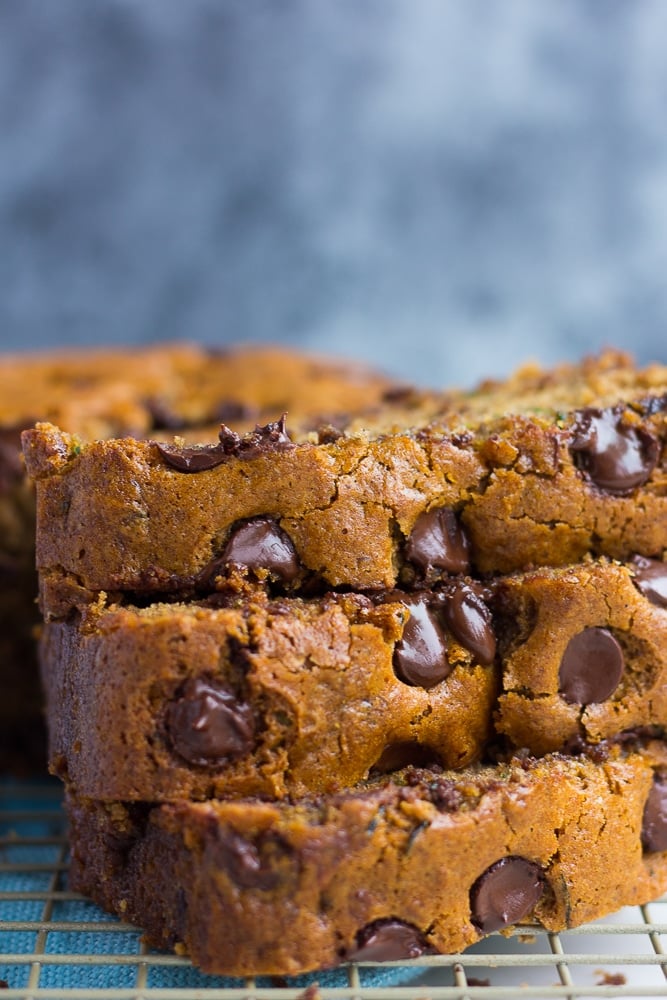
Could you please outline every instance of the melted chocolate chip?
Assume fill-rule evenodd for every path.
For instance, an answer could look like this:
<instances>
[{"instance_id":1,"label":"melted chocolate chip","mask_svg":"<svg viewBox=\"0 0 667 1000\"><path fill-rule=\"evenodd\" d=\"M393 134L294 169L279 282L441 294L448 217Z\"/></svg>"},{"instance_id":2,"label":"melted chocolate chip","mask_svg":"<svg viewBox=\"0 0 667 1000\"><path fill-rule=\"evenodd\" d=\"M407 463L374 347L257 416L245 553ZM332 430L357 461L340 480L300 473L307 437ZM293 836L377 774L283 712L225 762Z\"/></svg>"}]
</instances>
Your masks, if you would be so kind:
<instances>
[{"instance_id":1,"label":"melted chocolate chip","mask_svg":"<svg viewBox=\"0 0 667 1000\"><path fill-rule=\"evenodd\" d=\"M251 841L232 830L219 830L214 849L216 863L225 870L233 882L241 888L267 890L274 888L281 880L280 869L291 855L291 848L276 837L268 834Z\"/></svg>"},{"instance_id":2,"label":"melted chocolate chip","mask_svg":"<svg viewBox=\"0 0 667 1000\"><path fill-rule=\"evenodd\" d=\"M530 912L539 900L544 888L543 876L539 865L524 858L516 856L509 856L501 859L490 866L475 882L470 893L471 915L472 922L485 934L518 922Z\"/></svg>"},{"instance_id":3,"label":"melted chocolate chip","mask_svg":"<svg viewBox=\"0 0 667 1000\"><path fill-rule=\"evenodd\" d=\"M451 573L466 573L469 568L469 545L468 540L453 510L443 507L426 511L419 516L406 543L406 557L425 575L434 569L441 569Z\"/></svg>"},{"instance_id":4,"label":"melted chocolate chip","mask_svg":"<svg viewBox=\"0 0 667 1000\"><path fill-rule=\"evenodd\" d=\"M357 947L346 954L347 961L382 962L416 958L431 950L420 932L413 926L397 919L377 920L357 932Z\"/></svg>"},{"instance_id":5,"label":"melted chocolate chip","mask_svg":"<svg viewBox=\"0 0 667 1000\"><path fill-rule=\"evenodd\" d=\"M205 445L183 446L183 447L155 442L157 449L167 464L178 471L192 473L213 469L225 461L227 454L219 445Z\"/></svg>"},{"instance_id":6,"label":"melted chocolate chip","mask_svg":"<svg viewBox=\"0 0 667 1000\"><path fill-rule=\"evenodd\" d=\"M316 429L318 444L332 444L339 440L344 436L344 431L332 424L322 424Z\"/></svg>"},{"instance_id":7,"label":"melted chocolate chip","mask_svg":"<svg viewBox=\"0 0 667 1000\"><path fill-rule=\"evenodd\" d=\"M239 702L233 694L210 681L199 678L190 678L183 687L179 696L167 706L165 724L173 749L184 759L193 765L214 766L250 752L254 744L254 722L250 707Z\"/></svg>"},{"instance_id":8,"label":"melted chocolate chip","mask_svg":"<svg viewBox=\"0 0 667 1000\"><path fill-rule=\"evenodd\" d=\"M622 412L618 407L603 410L591 408L578 412L570 446L575 455L577 463L597 486L608 492L619 495L628 493L648 480L658 460L659 448L657 439L644 428L623 423Z\"/></svg>"},{"instance_id":9,"label":"melted chocolate chip","mask_svg":"<svg viewBox=\"0 0 667 1000\"><path fill-rule=\"evenodd\" d=\"M619 643L608 630L596 627L585 629L577 634L569 641L562 658L559 673L559 691L567 702L581 704L597 703L606 700L615 690L622 676L624 668L624 655Z\"/></svg>"},{"instance_id":10,"label":"melted chocolate chip","mask_svg":"<svg viewBox=\"0 0 667 1000\"><path fill-rule=\"evenodd\" d=\"M444 606L445 619L452 633L457 639L473 656L480 663L486 665L494 661L496 649L496 641L490 612L483 600L468 584L462 582L456 584L448 593L448 599Z\"/></svg>"},{"instance_id":11,"label":"melted chocolate chip","mask_svg":"<svg viewBox=\"0 0 667 1000\"><path fill-rule=\"evenodd\" d=\"M254 458L263 453L277 451L286 451L296 447L286 432L286 417L284 413L279 421L269 423L263 426L258 426L251 432L242 436L222 423L219 435L219 443L215 445L195 445L182 447L155 442L157 449L167 464L179 471L193 473L211 469L223 463L228 457L235 456L246 458Z\"/></svg>"},{"instance_id":12,"label":"melted chocolate chip","mask_svg":"<svg viewBox=\"0 0 667 1000\"><path fill-rule=\"evenodd\" d=\"M656 773L655 777L644 808L641 838L644 849L648 852L667 851L667 773Z\"/></svg>"},{"instance_id":13,"label":"melted chocolate chip","mask_svg":"<svg viewBox=\"0 0 667 1000\"><path fill-rule=\"evenodd\" d=\"M447 657L447 642L445 633L438 620L436 613L431 609L423 596L391 592L386 595L386 600L399 600L409 609L410 615L404 626L402 637L395 648L393 662L396 675L404 683L429 689L435 686L448 676L452 669Z\"/></svg>"},{"instance_id":14,"label":"melted chocolate chip","mask_svg":"<svg viewBox=\"0 0 667 1000\"><path fill-rule=\"evenodd\" d=\"M145 400L145 406L150 416L153 430L176 430L184 427L184 419L177 414L163 397L150 397Z\"/></svg>"},{"instance_id":15,"label":"melted chocolate chip","mask_svg":"<svg viewBox=\"0 0 667 1000\"><path fill-rule=\"evenodd\" d=\"M419 393L413 386L406 384L397 384L387 388L382 394L382 401L391 404L408 404L419 399Z\"/></svg>"},{"instance_id":16,"label":"melted chocolate chip","mask_svg":"<svg viewBox=\"0 0 667 1000\"><path fill-rule=\"evenodd\" d=\"M290 582L299 574L299 562L291 539L275 521L268 517L259 517L243 523L234 529L216 565L220 567L233 563L255 570L264 569L285 582Z\"/></svg>"},{"instance_id":17,"label":"melted chocolate chip","mask_svg":"<svg viewBox=\"0 0 667 1000\"><path fill-rule=\"evenodd\" d=\"M253 431L241 436L222 423L219 434L220 444L226 455L235 455L245 458L253 458L265 453L289 451L296 447L289 437L286 430L286 415L284 412L280 419L262 426L257 425Z\"/></svg>"},{"instance_id":18,"label":"melted chocolate chip","mask_svg":"<svg viewBox=\"0 0 667 1000\"><path fill-rule=\"evenodd\" d=\"M636 556L633 561L635 566L634 583L645 597L652 603L660 607L667 607L667 563L656 559L650 559Z\"/></svg>"}]
</instances>

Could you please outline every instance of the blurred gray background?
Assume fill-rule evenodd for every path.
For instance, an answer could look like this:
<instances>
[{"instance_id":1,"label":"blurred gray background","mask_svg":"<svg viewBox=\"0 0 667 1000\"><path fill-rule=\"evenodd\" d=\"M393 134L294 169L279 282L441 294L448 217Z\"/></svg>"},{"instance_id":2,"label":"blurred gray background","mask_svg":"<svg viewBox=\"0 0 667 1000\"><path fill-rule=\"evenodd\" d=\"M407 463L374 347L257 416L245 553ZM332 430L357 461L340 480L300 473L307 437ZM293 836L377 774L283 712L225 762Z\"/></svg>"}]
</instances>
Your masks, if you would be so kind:
<instances>
[{"instance_id":1,"label":"blurred gray background","mask_svg":"<svg viewBox=\"0 0 667 1000\"><path fill-rule=\"evenodd\" d=\"M0 342L3 350L191 338L210 343L277 341L335 354L352 354L423 384L468 384L485 375L502 374L529 356L546 363L613 344L631 350L640 361L667 356L667 2L656 0L229 0L0 0Z\"/></svg>"}]
</instances>

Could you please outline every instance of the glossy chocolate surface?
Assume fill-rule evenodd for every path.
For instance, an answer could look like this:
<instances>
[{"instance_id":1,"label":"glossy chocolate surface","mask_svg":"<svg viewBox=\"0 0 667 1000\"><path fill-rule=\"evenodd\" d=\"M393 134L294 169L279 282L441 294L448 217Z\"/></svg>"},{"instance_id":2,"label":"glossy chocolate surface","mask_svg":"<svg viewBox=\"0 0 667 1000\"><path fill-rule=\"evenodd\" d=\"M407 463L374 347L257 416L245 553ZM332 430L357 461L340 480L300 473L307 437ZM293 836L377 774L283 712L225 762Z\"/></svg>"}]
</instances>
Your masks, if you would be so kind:
<instances>
[{"instance_id":1,"label":"glossy chocolate surface","mask_svg":"<svg viewBox=\"0 0 667 1000\"><path fill-rule=\"evenodd\" d=\"M394 668L399 679L410 685L422 687L426 689L432 688L448 676L452 669L447 657L447 638L437 613L422 595L394 594L387 595L387 599L401 600L409 610L410 614L404 626L402 638L396 645L394 655Z\"/></svg>"},{"instance_id":2,"label":"glossy chocolate surface","mask_svg":"<svg viewBox=\"0 0 667 1000\"><path fill-rule=\"evenodd\" d=\"M442 507L426 511L419 516L407 541L405 550L407 559L426 576L432 569L441 569L451 573L466 573L469 568L469 543L464 531L452 509Z\"/></svg>"},{"instance_id":3,"label":"glossy chocolate surface","mask_svg":"<svg viewBox=\"0 0 667 1000\"><path fill-rule=\"evenodd\" d=\"M590 408L578 413L570 446L578 464L599 488L613 494L626 494L645 483L650 477L659 457L659 446L657 441L646 429L625 422L617 407L603 410Z\"/></svg>"},{"instance_id":4,"label":"glossy chocolate surface","mask_svg":"<svg viewBox=\"0 0 667 1000\"><path fill-rule=\"evenodd\" d=\"M642 830L642 843L646 852L667 851L667 773L657 773L655 777L644 808Z\"/></svg>"},{"instance_id":5,"label":"glossy chocolate surface","mask_svg":"<svg viewBox=\"0 0 667 1000\"><path fill-rule=\"evenodd\" d=\"M602 702L612 695L619 683L624 671L624 655L619 643L607 629L595 627L585 629L573 636L568 644L562 658L559 673L559 690L564 699L571 703L586 704Z\"/></svg>"},{"instance_id":6,"label":"glossy chocolate surface","mask_svg":"<svg viewBox=\"0 0 667 1000\"><path fill-rule=\"evenodd\" d=\"M217 563L222 566L232 563L254 569L265 569L275 576L286 582L293 580L299 572L299 562L291 539L271 517L259 517L243 523L234 529Z\"/></svg>"},{"instance_id":7,"label":"glossy chocolate surface","mask_svg":"<svg viewBox=\"0 0 667 1000\"><path fill-rule=\"evenodd\" d=\"M473 885L470 893L472 922L484 933L489 933L515 923L529 914L541 897L544 887L543 877L539 865L521 857L514 856L501 859L486 869Z\"/></svg>"},{"instance_id":8,"label":"glossy chocolate surface","mask_svg":"<svg viewBox=\"0 0 667 1000\"><path fill-rule=\"evenodd\" d=\"M250 752L254 745L254 723L251 710L231 693L213 682L198 678L190 678L185 684L179 696L167 706L165 722L169 740L176 753L191 764L206 766L214 766Z\"/></svg>"}]
</instances>

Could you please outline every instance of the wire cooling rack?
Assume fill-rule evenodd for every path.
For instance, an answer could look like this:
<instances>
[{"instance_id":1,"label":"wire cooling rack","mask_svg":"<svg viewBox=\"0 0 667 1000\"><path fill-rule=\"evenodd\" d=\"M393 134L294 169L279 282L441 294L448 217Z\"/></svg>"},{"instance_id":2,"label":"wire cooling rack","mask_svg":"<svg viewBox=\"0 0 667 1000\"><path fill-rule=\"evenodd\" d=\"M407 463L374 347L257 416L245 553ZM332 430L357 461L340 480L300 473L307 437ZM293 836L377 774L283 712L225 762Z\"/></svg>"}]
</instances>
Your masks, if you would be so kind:
<instances>
[{"instance_id":1,"label":"wire cooling rack","mask_svg":"<svg viewBox=\"0 0 667 1000\"><path fill-rule=\"evenodd\" d=\"M381 967L359 964L329 973L294 979L268 978L229 980L202 974L183 958L146 950L139 929L113 919L67 887L67 844L59 784L46 782L19 784L0 781L0 998L8 1000L103 1000L327 1000L514 1000L527 998L667 997L667 896L647 906L628 908L603 921L560 934L549 934L535 927L508 937L493 935L462 955L432 957Z\"/></svg>"}]
</instances>

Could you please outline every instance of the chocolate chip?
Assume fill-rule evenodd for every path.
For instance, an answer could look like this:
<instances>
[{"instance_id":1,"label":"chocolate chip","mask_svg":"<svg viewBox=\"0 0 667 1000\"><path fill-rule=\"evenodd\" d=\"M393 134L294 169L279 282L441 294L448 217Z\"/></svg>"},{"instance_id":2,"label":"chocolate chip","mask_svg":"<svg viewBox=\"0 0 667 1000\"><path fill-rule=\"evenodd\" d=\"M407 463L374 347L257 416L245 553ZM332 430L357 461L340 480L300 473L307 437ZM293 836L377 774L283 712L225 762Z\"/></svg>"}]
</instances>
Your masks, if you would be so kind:
<instances>
[{"instance_id":1,"label":"chocolate chip","mask_svg":"<svg viewBox=\"0 0 667 1000\"><path fill-rule=\"evenodd\" d=\"M345 955L347 961L381 962L405 959L414 959L431 950L421 934L414 926L397 919L377 920L357 932L357 947Z\"/></svg>"},{"instance_id":2,"label":"chocolate chip","mask_svg":"<svg viewBox=\"0 0 667 1000\"><path fill-rule=\"evenodd\" d=\"M299 573L299 562L291 539L273 519L268 517L259 517L243 523L234 529L217 563L222 566L232 563L255 570L264 569L285 582L291 582Z\"/></svg>"},{"instance_id":3,"label":"chocolate chip","mask_svg":"<svg viewBox=\"0 0 667 1000\"><path fill-rule=\"evenodd\" d=\"M341 439L344 435L344 431L330 423L325 424L321 424L318 426L316 431L318 444L332 444Z\"/></svg>"},{"instance_id":4,"label":"chocolate chip","mask_svg":"<svg viewBox=\"0 0 667 1000\"><path fill-rule=\"evenodd\" d=\"M656 773L644 808L641 838L644 849L650 852L667 850L667 773Z\"/></svg>"},{"instance_id":5,"label":"chocolate chip","mask_svg":"<svg viewBox=\"0 0 667 1000\"><path fill-rule=\"evenodd\" d=\"M296 447L286 432L286 416L284 413L279 421L269 423L263 426L256 426L254 430L242 436L222 423L219 434L219 443L214 445L205 445L179 446L154 442L158 450L168 465L182 472L194 473L211 469L221 464L228 458L234 456L246 458L253 458L266 452L291 450Z\"/></svg>"},{"instance_id":6,"label":"chocolate chip","mask_svg":"<svg viewBox=\"0 0 667 1000\"><path fill-rule=\"evenodd\" d=\"M391 404L395 404L407 406L416 405L422 400L422 394L414 387L407 384L397 384L387 388L382 394L382 401Z\"/></svg>"},{"instance_id":7,"label":"chocolate chip","mask_svg":"<svg viewBox=\"0 0 667 1000\"><path fill-rule=\"evenodd\" d=\"M257 425L254 430L241 436L222 423L219 435L220 445L226 455L235 455L245 458L252 458L268 452L283 452L291 450L296 447L289 437L286 430L286 416L284 412L279 420L262 426Z\"/></svg>"},{"instance_id":8,"label":"chocolate chip","mask_svg":"<svg viewBox=\"0 0 667 1000\"><path fill-rule=\"evenodd\" d=\"M409 595L398 592L389 592L386 596L386 600L399 600L409 609L410 615L404 625L402 637L395 648L393 660L395 673L404 683L428 689L432 688L448 676L452 669L447 657L447 639L436 614L429 606L425 598L419 595Z\"/></svg>"},{"instance_id":9,"label":"chocolate chip","mask_svg":"<svg viewBox=\"0 0 667 1000\"><path fill-rule=\"evenodd\" d=\"M496 650L496 641L490 612L483 600L468 584L462 582L457 584L448 591L448 599L444 606L445 619L451 631L460 643L472 654L476 661L485 665L493 662Z\"/></svg>"},{"instance_id":10,"label":"chocolate chip","mask_svg":"<svg viewBox=\"0 0 667 1000\"><path fill-rule=\"evenodd\" d=\"M658 460L659 448L657 439L643 428L624 423L622 419L622 409L612 408L603 410L591 408L578 412L570 445L578 464L600 488L614 494L625 494L642 485L648 480Z\"/></svg>"},{"instance_id":11,"label":"chocolate chip","mask_svg":"<svg viewBox=\"0 0 667 1000\"><path fill-rule=\"evenodd\" d=\"M160 397L150 397L145 400L145 406L151 418L152 430L176 430L184 426L183 418L178 415L166 400Z\"/></svg>"},{"instance_id":12,"label":"chocolate chip","mask_svg":"<svg viewBox=\"0 0 667 1000\"><path fill-rule=\"evenodd\" d=\"M442 569L450 573L466 573L469 568L469 545L468 540L453 510L442 507L423 512L418 518L406 543L406 557L425 575L434 569Z\"/></svg>"},{"instance_id":13,"label":"chocolate chip","mask_svg":"<svg viewBox=\"0 0 667 1000\"><path fill-rule=\"evenodd\" d=\"M219 829L216 825L215 830L217 834L213 848L217 865L224 869L234 883L241 888L267 890L274 888L281 880L280 869L292 853L290 847L271 834L266 834L251 841L232 830Z\"/></svg>"},{"instance_id":14,"label":"chocolate chip","mask_svg":"<svg viewBox=\"0 0 667 1000\"><path fill-rule=\"evenodd\" d=\"M199 678L189 678L178 697L167 706L165 723L167 732L173 748L183 759L194 765L214 766L248 753L254 746L254 722L250 707L239 702L233 694L210 681Z\"/></svg>"},{"instance_id":15,"label":"chocolate chip","mask_svg":"<svg viewBox=\"0 0 667 1000\"><path fill-rule=\"evenodd\" d=\"M524 858L516 856L509 856L501 859L487 868L473 885L470 893L471 913L472 921L482 933L488 933L518 922L530 912L539 900L544 888L543 876L539 865Z\"/></svg>"},{"instance_id":16,"label":"chocolate chip","mask_svg":"<svg viewBox=\"0 0 667 1000\"><path fill-rule=\"evenodd\" d=\"M581 704L597 703L606 700L615 690L622 676L624 668L624 655L619 643L609 631L603 628L594 627L585 629L571 638L562 657L559 673L559 691L567 702Z\"/></svg>"},{"instance_id":17,"label":"chocolate chip","mask_svg":"<svg viewBox=\"0 0 667 1000\"><path fill-rule=\"evenodd\" d=\"M227 454L219 445L196 445L183 447L155 442L158 451L169 466L181 472L194 473L213 469L225 461Z\"/></svg>"},{"instance_id":18,"label":"chocolate chip","mask_svg":"<svg viewBox=\"0 0 667 1000\"><path fill-rule=\"evenodd\" d=\"M635 569L634 582L643 595L652 603L660 607L667 607L667 563L657 559L651 559L635 556L633 561Z\"/></svg>"}]
</instances>

